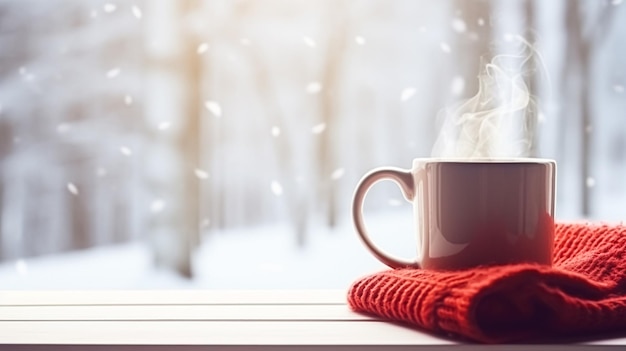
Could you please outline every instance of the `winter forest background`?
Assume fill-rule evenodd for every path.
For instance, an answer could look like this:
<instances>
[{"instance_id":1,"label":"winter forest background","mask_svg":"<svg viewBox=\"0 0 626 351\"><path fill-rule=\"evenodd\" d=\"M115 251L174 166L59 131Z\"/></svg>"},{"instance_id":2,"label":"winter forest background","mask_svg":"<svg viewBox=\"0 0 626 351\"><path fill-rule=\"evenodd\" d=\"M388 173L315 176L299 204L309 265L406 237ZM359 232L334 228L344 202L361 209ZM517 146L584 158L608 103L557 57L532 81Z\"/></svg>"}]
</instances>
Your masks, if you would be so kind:
<instances>
[{"instance_id":1,"label":"winter forest background","mask_svg":"<svg viewBox=\"0 0 626 351\"><path fill-rule=\"evenodd\" d=\"M356 240L349 218L351 195L360 177L371 168L385 165L409 168L413 157L429 157L442 123L439 112L477 94L478 76L493 56L519 54L521 42L528 42L539 63L523 79L537 103L524 122L524 131L531 142L527 155L558 160L557 220L623 221L626 217L626 12L622 0L503 1L455 0L441 1L185 0L134 1L70 0L0 0L0 288L138 286L133 282L99 284L107 279L167 276L172 280L144 285L169 287L171 283L205 287L263 286L259 279L270 281L268 287L342 286L357 275L378 267ZM371 192L365 209L388 246L403 249L411 227L409 206L394 185L383 183Z\"/></svg>"}]
</instances>

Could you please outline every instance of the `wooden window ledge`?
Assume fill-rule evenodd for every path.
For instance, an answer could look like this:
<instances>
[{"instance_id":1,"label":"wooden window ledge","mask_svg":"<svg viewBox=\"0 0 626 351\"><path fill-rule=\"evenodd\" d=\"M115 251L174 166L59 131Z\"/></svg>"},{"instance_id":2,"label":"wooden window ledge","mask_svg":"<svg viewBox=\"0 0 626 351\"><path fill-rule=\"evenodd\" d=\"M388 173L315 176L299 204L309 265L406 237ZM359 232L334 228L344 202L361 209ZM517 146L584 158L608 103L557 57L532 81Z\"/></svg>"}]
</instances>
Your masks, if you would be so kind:
<instances>
[{"instance_id":1,"label":"wooden window ledge","mask_svg":"<svg viewBox=\"0 0 626 351\"><path fill-rule=\"evenodd\" d=\"M345 292L320 290L300 291L263 291L187 290L179 291L0 291L0 350L203 350L214 349L249 350L292 349L296 350L371 349L441 350L446 349L461 350L490 349L529 350L593 349L620 345L626 349L626 338L601 340L582 344L560 345L487 345L462 344L400 325L382 321L350 311L345 302Z\"/></svg>"}]
</instances>

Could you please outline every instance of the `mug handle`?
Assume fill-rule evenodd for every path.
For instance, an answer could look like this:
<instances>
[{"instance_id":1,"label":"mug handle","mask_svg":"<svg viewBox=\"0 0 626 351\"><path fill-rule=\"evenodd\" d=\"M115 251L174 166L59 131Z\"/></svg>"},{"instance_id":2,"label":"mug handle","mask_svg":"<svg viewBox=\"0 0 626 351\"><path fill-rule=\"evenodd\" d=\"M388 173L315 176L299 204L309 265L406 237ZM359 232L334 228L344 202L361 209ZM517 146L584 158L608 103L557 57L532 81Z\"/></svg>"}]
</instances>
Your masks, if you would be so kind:
<instances>
[{"instance_id":1,"label":"mug handle","mask_svg":"<svg viewBox=\"0 0 626 351\"><path fill-rule=\"evenodd\" d=\"M375 169L364 176L357 185L353 199L352 206L352 214L355 227L358 234L366 246L376 258L391 268L404 268L408 267L421 268L417 258L411 261L395 257L383 251L374 244L369 237L364 225L362 208L365 197L370 188L379 181L386 180L394 181L400 188L406 200L413 203L415 195L415 182L411 171L401 169L388 167L390 168L383 168Z\"/></svg>"}]
</instances>

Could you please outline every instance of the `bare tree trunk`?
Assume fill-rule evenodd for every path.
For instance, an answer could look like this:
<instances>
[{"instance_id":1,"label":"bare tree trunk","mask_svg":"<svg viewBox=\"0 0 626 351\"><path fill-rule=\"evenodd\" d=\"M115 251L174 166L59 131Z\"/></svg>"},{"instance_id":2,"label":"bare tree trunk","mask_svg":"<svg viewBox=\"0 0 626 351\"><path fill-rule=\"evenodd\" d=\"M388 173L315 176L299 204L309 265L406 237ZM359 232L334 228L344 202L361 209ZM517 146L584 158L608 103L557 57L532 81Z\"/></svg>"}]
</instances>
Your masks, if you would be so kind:
<instances>
[{"instance_id":1,"label":"bare tree trunk","mask_svg":"<svg viewBox=\"0 0 626 351\"><path fill-rule=\"evenodd\" d=\"M538 127L538 111L536 111L535 100L538 95L537 74L532 66L529 72L526 73L525 78L526 82L531 98L530 102L531 106L527 107L527 111L525 117L525 132L524 138L529 144L527 150L527 156L532 157L537 157ZM535 41L535 35L536 17L535 10L536 2L533 0L526 0L525 5L526 20L527 26L530 30L527 34L530 37L526 39L533 45ZM535 62L538 58L532 57L530 62L534 66ZM534 52L529 53L534 56Z\"/></svg>"},{"instance_id":2,"label":"bare tree trunk","mask_svg":"<svg viewBox=\"0 0 626 351\"><path fill-rule=\"evenodd\" d=\"M4 199L5 193L4 188L7 177L5 175L4 170L6 166L6 159L11 152L11 148L13 139L12 134L12 126L8 121L1 116L2 112L0 106L0 262L4 259L6 255L3 243L3 238L9 233L4 233L3 228L4 228L3 223L4 205L5 207Z\"/></svg>"},{"instance_id":3,"label":"bare tree trunk","mask_svg":"<svg viewBox=\"0 0 626 351\"><path fill-rule=\"evenodd\" d=\"M306 244L308 212L308 206L305 191L295 180L296 168L292 147L285 136L272 138L279 165L284 189L284 195L287 199L288 215L290 216L295 232L297 245L301 247ZM270 126L282 126L287 125L285 117L281 107L278 102L278 97L272 84L267 65L264 61L258 48L249 48L251 64L255 72L255 76L254 83L257 87L259 93L267 108L266 114Z\"/></svg>"},{"instance_id":4,"label":"bare tree trunk","mask_svg":"<svg viewBox=\"0 0 626 351\"><path fill-rule=\"evenodd\" d=\"M474 1L457 0L455 8L459 8L466 28L465 32L458 33L456 37L456 42L459 52L463 53L462 59L455 61L454 64L459 66L465 83L465 88L461 97L468 98L475 95L478 91L479 87L478 76L483 68L483 66L488 60L486 56L490 53L489 45L491 38L491 27L487 22L490 16L491 2L486 0Z\"/></svg>"},{"instance_id":5,"label":"bare tree trunk","mask_svg":"<svg viewBox=\"0 0 626 351\"><path fill-rule=\"evenodd\" d=\"M160 19L149 28L151 36L168 36L159 49L149 52L147 70L152 82L148 89L146 104L161 103L153 100L165 96L171 99L168 103L157 105L166 107L167 111L157 111L153 107L146 110L156 115L147 115L149 142L146 152L146 159L151 159L150 166L171 167L168 172L172 176L166 179L150 170L144 174L152 203L148 231L152 237L156 263L170 267L184 277L192 277L191 255L199 239L200 222L199 217L199 198L200 194L199 181L193 172L199 163L199 155L201 68L200 60L195 51L197 44L193 35L186 30L185 22L189 13L195 10L195 0L178 1L171 0L151 3L154 12ZM155 131L155 126L162 122L171 122L177 125L166 132ZM169 155L175 156L168 163L160 158ZM174 94L166 89L181 90L183 94ZM151 95L151 89L155 89L155 95Z\"/></svg>"},{"instance_id":6,"label":"bare tree trunk","mask_svg":"<svg viewBox=\"0 0 626 351\"><path fill-rule=\"evenodd\" d=\"M589 84L593 81L593 77L590 77L590 57L589 47L586 42L581 42L579 46L580 70L580 75L582 83L580 87L580 91L581 97L580 101L581 115L581 175L582 179L581 184L582 196L581 201L583 217L591 215L591 187L588 185L591 178L591 172L590 151L592 142L591 123L591 96L589 88Z\"/></svg>"},{"instance_id":7,"label":"bare tree trunk","mask_svg":"<svg viewBox=\"0 0 626 351\"><path fill-rule=\"evenodd\" d=\"M560 75L559 89L560 95L559 99L561 107L560 131L557 135L557 158L565 163L568 162L567 155L568 141L570 140L568 123L571 124L576 123L571 120L578 115L579 111L574 105L574 102L580 100L575 89L574 78L577 73L578 58L576 54L576 46L579 35L578 31L579 21L575 0L570 1L564 1L564 22L566 41ZM564 180L564 174L560 171L558 177Z\"/></svg>"},{"instance_id":8,"label":"bare tree trunk","mask_svg":"<svg viewBox=\"0 0 626 351\"><path fill-rule=\"evenodd\" d=\"M587 96L583 94L584 88L576 88L573 82L583 86L589 82L579 83L583 78L584 67L588 62L583 61L585 53L583 48L582 23L582 15L580 10L578 0L573 1L566 1L566 9L565 9L567 44L565 58L563 65L563 93L564 91L563 101L565 117L570 117L570 112L577 111L581 116L579 128L581 132L580 157L580 175L581 209L583 217L589 215L590 211L589 202L590 190L586 183L589 175L589 144L590 140L586 128L589 122L589 111L585 109ZM561 150L565 147L565 133L561 133ZM574 106L578 103L578 109ZM566 118L561 119L566 122Z\"/></svg>"},{"instance_id":9,"label":"bare tree trunk","mask_svg":"<svg viewBox=\"0 0 626 351\"><path fill-rule=\"evenodd\" d=\"M612 27L615 11L609 6L604 6L597 17L589 32L584 29L583 18L590 12L583 8L588 3L582 1L565 1L566 7L565 16L566 20L567 44L567 49L564 62L563 79L564 86L563 91L569 88L574 89L571 94L564 94L563 105L568 106L577 102L581 116L580 127L581 144L580 149L580 169L581 211L583 216L588 216L592 213L591 198L591 187L588 181L592 178L591 168L590 151L592 144L592 106L593 102L590 87L594 81L592 67L595 58L594 54L603 43ZM572 88L570 80L574 77L578 77L578 87Z\"/></svg>"},{"instance_id":10,"label":"bare tree trunk","mask_svg":"<svg viewBox=\"0 0 626 351\"><path fill-rule=\"evenodd\" d=\"M3 237L6 235L3 230L3 223L4 201L4 179L5 181L4 175L1 171L0 173L0 261L3 261L5 257L5 249L3 243ZM1 170L3 165L1 164L2 160L0 160L0 170Z\"/></svg>"},{"instance_id":11,"label":"bare tree trunk","mask_svg":"<svg viewBox=\"0 0 626 351\"><path fill-rule=\"evenodd\" d=\"M82 179L74 182L74 184L80 192L75 195L68 192L69 202L69 208L68 212L71 231L71 249L84 249L91 246L91 241L89 235L89 227L90 213L89 209L90 202L88 188ZM71 173L75 178L77 174L81 178L82 174L80 170L80 165L74 165L73 170ZM33 217L34 213L28 216Z\"/></svg>"},{"instance_id":12,"label":"bare tree trunk","mask_svg":"<svg viewBox=\"0 0 626 351\"><path fill-rule=\"evenodd\" d=\"M345 8L340 8L333 2L327 4L329 14L332 18L329 22L328 42L326 56L321 84L323 89L319 99L320 107L320 121L326 125L326 129L318 138L318 180L320 188L320 202L325 205L325 218L328 226L332 228L336 226L338 217L335 180L330 177L336 164L336 147L333 136L335 126L335 122L338 118L337 113L337 102L340 68L342 64L346 47L346 40L347 30L345 22Z\"/></svg>"},{"instance_id":13,"label":"bare tree trunk","mask_svg":"<svg viewBox=\"0 0 626 351\"><path fill-rule=\"evenodd\" d=\"M186 95L183 101L183 111L186 120L184 132L179 135L178 147L182 152L185 167L187 171L183 173L183 183L185 188L183 192L183 198L185 210L185 234L183 246L185 259L179 270L184 275L189 277L193 274L190 269L193 250L199 243L200 233L200 219L199 215L200 205L200 187L199 180L195 175L194 171L200 163L200 144L199 140L201 108L202 103L201 92L202 84L201 80L202 74L200 56L195 52L199 44L193 33L183 32L184 39L182 60L181 64L183 71L183 84L186 88ZM195 0L185 0L182 19L186 19L188 15L197 9L199 3Z\"/></svg>"}]
</instances>

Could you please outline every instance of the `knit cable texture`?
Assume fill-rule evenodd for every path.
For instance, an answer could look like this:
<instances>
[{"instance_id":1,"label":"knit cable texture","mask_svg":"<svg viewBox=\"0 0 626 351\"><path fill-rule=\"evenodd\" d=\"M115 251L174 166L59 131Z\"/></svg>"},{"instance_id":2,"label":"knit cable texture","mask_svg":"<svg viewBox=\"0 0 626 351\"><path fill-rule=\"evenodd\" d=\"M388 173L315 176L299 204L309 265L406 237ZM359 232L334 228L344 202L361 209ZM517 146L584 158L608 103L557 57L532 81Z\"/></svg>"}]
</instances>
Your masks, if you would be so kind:
<instances>
[{"instance_id":1,"label":"knit cable texture","mask_svg":"<svg viewBox=\"0 0 626 351\"><path fill-rule=\"evenodd\" d=\"M438 271L406 268L380 272L356 281L348 291L348 302L353 310L375 315L387 320L405 322L423 329L444 335L453 335L487 343L513 342L518 341L529 342L567 336L581 336L607 332L626 332L626 225L557 223L555 229L554 263L552 267L530 264L482 267L459 271Z\"/></svg>"}]
</instances>

